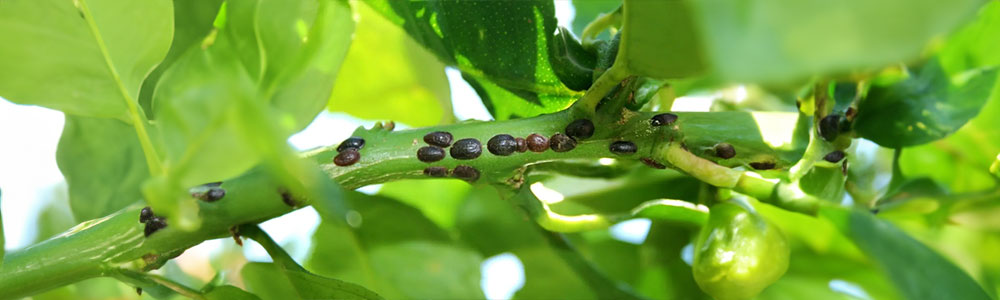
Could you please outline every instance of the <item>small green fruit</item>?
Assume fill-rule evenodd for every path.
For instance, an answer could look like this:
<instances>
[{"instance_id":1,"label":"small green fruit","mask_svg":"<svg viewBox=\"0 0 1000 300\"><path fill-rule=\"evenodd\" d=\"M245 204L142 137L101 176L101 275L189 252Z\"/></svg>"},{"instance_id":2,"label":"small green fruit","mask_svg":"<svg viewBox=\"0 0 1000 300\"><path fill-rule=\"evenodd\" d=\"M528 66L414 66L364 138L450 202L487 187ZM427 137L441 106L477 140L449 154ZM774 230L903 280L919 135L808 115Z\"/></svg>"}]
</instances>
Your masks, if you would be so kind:
<instances>
[{"instance_id":1,"label":"small green fruit","mask_svg":"<svg viewBox=\"0 0 1000 300\"><path fill-rule=\"evenodd\" d=\"M760 216L734 203L720 203L711 208L709 222L700 232L694 249L693 274L695 280L702 290L719 300L742 299L752 299L765 288L780 278L787 270L789 258L789 248L784 237L780 231Z\"/></svg>"}]
</instances>

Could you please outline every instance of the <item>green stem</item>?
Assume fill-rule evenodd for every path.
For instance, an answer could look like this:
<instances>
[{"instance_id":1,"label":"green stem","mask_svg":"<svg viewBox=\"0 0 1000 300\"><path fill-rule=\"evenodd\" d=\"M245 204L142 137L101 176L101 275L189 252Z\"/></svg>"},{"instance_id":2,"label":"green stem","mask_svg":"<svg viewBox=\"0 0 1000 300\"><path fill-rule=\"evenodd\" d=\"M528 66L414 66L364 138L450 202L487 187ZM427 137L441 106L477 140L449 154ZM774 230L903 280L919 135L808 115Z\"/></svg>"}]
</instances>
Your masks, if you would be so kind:
<instances>
[{"instance_id":1,"label":"green stem","mask_svg":"<svg viewBox=\"0 0 1000 300\"><path fill-rule=\"evenodd\" d=\"M87 0L79 0L80 7L91 31L102 54L107 67L113 78L123 99L126 103L131 123L135 130L146 160L150 174L155 176L163 173L162 164L158 155L145 128L145 116L140 112L136 101L127 90L111 58L108 50L101 35L100 31L87 4Z\"/></svg>"},{"instance_id":2,"label":"green stem","mask_svg":"<svg viewBox=\"0 0 1000 300\"><path fill-rule=\"evenodd\" d=\"M584 29L581 36L582 45L592 45L596 40L598 35L606 29L621 23L622 13L622 6L619 6L616 10L610 13L603 13L587 25Z\"/></svg>"},{"instance_id":3,"label":"green stem","mask_svg":"<svg viewBox=\"0 0 1000 300\"><path fill-rule=\"evenodd\" d=\"M578 102L573 105L579 105L592 115L596 110L597 106L604 97L610 92L623 80L630 75L628 73L618 62L602 74L597 79Z\"/></svg>"}]
</instances>

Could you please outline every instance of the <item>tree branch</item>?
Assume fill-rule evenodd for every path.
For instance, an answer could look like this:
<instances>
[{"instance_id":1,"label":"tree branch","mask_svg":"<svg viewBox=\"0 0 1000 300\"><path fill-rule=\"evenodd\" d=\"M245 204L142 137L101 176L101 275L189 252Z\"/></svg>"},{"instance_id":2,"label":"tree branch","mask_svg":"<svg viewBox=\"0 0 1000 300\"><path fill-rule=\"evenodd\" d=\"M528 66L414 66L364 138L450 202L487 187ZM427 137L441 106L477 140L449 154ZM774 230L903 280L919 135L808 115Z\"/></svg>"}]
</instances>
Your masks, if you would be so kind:
<instances>
[{"instance_id":1,"label":"tree branch","mask_svg":"<svg viewBox=\"0 0 1000 300\"><path fill-rule=\"evenodd\" d=\"M658 151L675 140L690 138L729 140L737 147L760 149L759 145L747 146L733 134L746 126L757 126L732 119L733 114L705 113L676 113L680 118L671 126L652 127L649 121L655 113L622 113L620 118L595 121L597 129L593 137L580 141L572 151L563 152L555 151L515 153L509 156L498 156L485 151L479 158L471 160L446 159L433 163L423 163L416 158L417 149L423 146L422 136L431 131L449 131L456 139L475 138L484 143L496 134L509 134L520 138L535 132L547 136L564 131L566 125L579 118L589 118L591 111L574 107L561 112L531 118L493 122L476 122L400 131L358 129L354 135L366 139L366 147L361 150L361 159L351 166L341 167L332 163L332 157L337 153L334 146L307 152L306 156L316 161L332 179L347 189L408 178L428 178L422 171L429 166L443 166L450 170L459 165L469 166L481 171L481 178L476 183L499 184L520 187L526 167L541 163L574 159L594 159L610 157L626 160L659 160ZM136 204L103 218L85 222L63 234L25 249L7 254L0 270L0 298L14 298L26 296L71 283L98 276L112 276L113 270L123 269L145 271L157 268L186 249L203 241L228 236L230 227L246 224L254 224L285 214L294 209L285 202L289 196L278 180L259 168L239 177L225 181L221 187L227 191L225 198L216 202L198 202L202 225L193 231L183 231L167 222L167 227L144 237L144 224L138 222L140 205ZM701 153L692 153L689 157L711 160L715 163L700 163L684 170L692 174L732 173L727 167L742 165L742 160L720 160ZM775 184L764 180L749 179L742 175L735 182L737 191L772 195L761 199L784 199ZM618 155L609 151L610 143L622 140L632 141L640 149L634 154ZM780 157L777 149L763 149L746 155ZM310 199L296 199L295 208L313 204ZM696 128L698 136L684 136L685 128ZM696 168L710 168L706 173Z\"/></svg>"}]
</instances>

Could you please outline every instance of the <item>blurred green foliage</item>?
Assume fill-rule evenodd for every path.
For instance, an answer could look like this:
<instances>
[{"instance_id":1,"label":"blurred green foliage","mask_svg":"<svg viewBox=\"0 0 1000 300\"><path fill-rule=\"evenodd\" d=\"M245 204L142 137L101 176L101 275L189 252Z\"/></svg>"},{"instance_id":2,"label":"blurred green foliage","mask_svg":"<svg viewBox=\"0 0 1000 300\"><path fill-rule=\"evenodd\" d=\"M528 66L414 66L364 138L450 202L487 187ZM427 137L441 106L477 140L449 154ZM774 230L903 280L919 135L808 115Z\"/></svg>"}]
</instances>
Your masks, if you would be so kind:
<instances>
[{"instance_id":1,"label":"blurred green foliage","mask_svg":"<svg viewBox=\"0 0 1000 300\"><path fill-rule=\"evenodd\" d=\"M455 123L445 67L457 68L496 120L531 117L563 110L583 95L578 79L598 76L612 63L664 90L641 95L633 110L648 110L681 96L714 95L713 111L677 122L686 148L699 156L711 157L720 138L706 133L729 127L739 157L711 161L747 169L752 162L771 160L777 170L759 172L772 180L788 179L796 160L817 160L795 181L805 194L845 207L824 209L818 218L751 201L756 211L786 235L791 252L788 272L755 299L991 299L1000 294L1000 181L988 171L1000 153L1000 1L763 1L732 3L713 1L577 1L572 31L558 30L553 1L445 1L341 0L165 1L120 2L101 0L57 1L0 0L0 45L0 76L0 95L16 103L46 106L68 114L56 160L68 183L68 199L53 198L36 220L37 241L53 236L81 221L100 218L144 199L170 218L197 217L184 188L234 177L254 168L304 186L288 186L299 196L314 199L323 220L313 235L303 271L277 263L245 262L232 248L213 258L213 263L240 269L207 282L168 262L159 275L199 290L207 299L356 298L436 298L483 299L480 280L484 258L513 253L524 265L525 283L514 299L596 299L613 290L655 299L710 299L694 282L690 258L697 230L662 218L673 211L644 211L652 227L639 245L623 241L604 230L559 235L540 229L510 198L511 191L449 179L388 182L374 196L340 190L314 167L298 159L283 141L324 110L343 112L362 119L395 120L413 127ZM646 168L633 160L547 162L525 167L526 182L543 184L565 197L550 204L553 212L566 215L627 213L645 201L668 199L709 207L723 193L684 173ZM806 149L814 117L828 108L839 115L856 108L846 163L827 163ZM91 279L36 295L35 299L98 299L135 297L135 289L111 278ZM576 40L590 21L622 6L622 22L597 35L597 45ZM134 130L135 120L148 121L156 153L144 152ZM144 295L180 298L156 282ZM826 107L814 107L827 86L834 101ZM145 161L162 161L165 170L158 174ZM619 49L613 47L611 31L621 32ZM737 84L746 94L729 97ZM750 112L764 106L773 112Z\"/></svg>"}]
</instances>

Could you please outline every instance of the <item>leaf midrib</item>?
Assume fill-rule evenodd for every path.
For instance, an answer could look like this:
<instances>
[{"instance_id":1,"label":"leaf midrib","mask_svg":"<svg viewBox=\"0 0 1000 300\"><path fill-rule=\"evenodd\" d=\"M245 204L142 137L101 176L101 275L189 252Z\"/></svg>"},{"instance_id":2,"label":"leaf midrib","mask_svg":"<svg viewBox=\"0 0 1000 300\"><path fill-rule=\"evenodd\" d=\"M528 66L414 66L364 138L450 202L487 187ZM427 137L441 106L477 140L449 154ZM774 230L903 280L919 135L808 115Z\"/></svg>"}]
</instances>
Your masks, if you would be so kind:
<instances>
[{"instance_id":1,"label":"leaf midrib","mask_svg":"<svg viewBox=\"0 0 1000 300\"><path fill-rule=\"evenodd\" d=\"M151 177L163 173L162 166L158 156L144 125L144 118L139 112L137 103L129 93L115 67L88 5L86 0L79 0L81 10L98 47L105 62L105 65L112 76L114 82L126 103L129 117L139 139L149 170Z\"/></svg>"}]
</instances>

